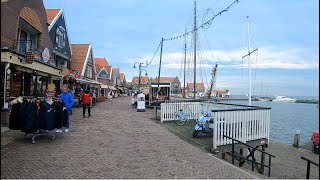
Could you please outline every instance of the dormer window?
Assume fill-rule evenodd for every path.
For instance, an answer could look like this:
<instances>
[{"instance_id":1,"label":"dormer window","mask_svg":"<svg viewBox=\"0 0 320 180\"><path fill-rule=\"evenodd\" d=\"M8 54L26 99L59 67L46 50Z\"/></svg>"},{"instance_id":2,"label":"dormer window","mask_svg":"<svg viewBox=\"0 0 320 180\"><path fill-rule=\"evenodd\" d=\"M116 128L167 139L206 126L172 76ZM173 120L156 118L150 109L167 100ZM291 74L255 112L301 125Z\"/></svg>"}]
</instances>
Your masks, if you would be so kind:
<instances>
[{"instance_id":1,"label":"dormer window","mask_svg":"<svg viewBox=\"0 0 320 180\"><path fill-rule=\"evenodd\" d=\"M66 31L62 26L58 26L56 30L56 43L58 47L63 48L65 47L65 43Z\"/></svg>"}]
</instances>

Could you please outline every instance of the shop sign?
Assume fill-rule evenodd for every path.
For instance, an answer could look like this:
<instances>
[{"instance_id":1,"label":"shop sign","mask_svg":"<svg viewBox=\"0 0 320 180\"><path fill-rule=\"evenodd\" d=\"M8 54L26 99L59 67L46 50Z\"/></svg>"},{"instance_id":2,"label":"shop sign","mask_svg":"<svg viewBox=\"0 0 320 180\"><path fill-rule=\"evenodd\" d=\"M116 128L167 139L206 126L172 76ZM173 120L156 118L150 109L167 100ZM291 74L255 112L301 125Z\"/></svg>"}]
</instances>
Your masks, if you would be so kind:
<instances>
[{"instance_id":1,"label":"shop sign","mask_svg":"<svg viewBox=\"0 0 320 180\"><path fill-rule=\"evenodd\" d=\"M42 53L42 57L44 62L48 62L50 58L50 56L48 48L45 48Z\"/></svg>"}]
</instances>

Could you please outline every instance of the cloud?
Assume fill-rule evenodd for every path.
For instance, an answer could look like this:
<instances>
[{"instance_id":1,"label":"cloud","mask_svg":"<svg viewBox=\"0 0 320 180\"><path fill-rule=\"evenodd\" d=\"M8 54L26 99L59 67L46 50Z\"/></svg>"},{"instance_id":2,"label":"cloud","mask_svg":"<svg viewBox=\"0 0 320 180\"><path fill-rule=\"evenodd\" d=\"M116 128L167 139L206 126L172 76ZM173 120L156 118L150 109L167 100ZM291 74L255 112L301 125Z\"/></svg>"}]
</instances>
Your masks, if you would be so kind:
<instances>
[{"instance_id":1,"label":"cloud","mask_svg":"<svg viewBox=\"0 0 320 180\"><path fill-rule=\"evenodd\" d=\"M306 49L297 49L299 48L291 49L281 49L274 47L262 47L255 52L251 54L250 59L252 67L260 69L319 69L319 57L318 52L313 51ZM212 68L216 61L220 68L239 68L248 67L248 57L242 58L247 52L244 50L237 49L235 50L222 50L208 51L196 52L200 55L197 59L197 67L199 67L201 62L202 67L207 68ZM164 53L162 59L162 66L168 68L176 69L180 68L184 58L184 53L176 52L171 53ZM193 55L187 54L187 61L191 64L193 64ZM159 65L159 58L156 56L152 62L153 65ZM146 56L142 59L151 59L153 56ZM214 62L213 58L217 59Z\"/></svg>"}]
</instances>

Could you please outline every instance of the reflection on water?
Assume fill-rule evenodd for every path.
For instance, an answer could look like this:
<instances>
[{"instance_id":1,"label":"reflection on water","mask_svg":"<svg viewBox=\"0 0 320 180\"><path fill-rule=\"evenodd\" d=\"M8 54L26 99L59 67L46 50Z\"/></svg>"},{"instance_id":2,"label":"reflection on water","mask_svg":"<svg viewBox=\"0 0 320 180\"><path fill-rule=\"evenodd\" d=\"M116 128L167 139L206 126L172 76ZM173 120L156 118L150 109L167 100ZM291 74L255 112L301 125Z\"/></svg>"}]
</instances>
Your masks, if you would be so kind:
<instances>
[{"instance_id":1,"label":"reflection on water","mask_svg":"<svg viewBox=\"0 0 320 180\"><path fill-rule=\"evenodd\" d=\"M310 141L313 131L319 131L319 109L317 108L317 104L293 103L266 102L256 101L252 101L251 105L256 106L271 107L270 140L286 144L291 145L293 144L294 136L297 130L299 130L301 134L300 136L301 140L301 145L309 141ZM248 101L223 101L221 102L235 104L248 105Z\"/></svg>"}]
</instances>

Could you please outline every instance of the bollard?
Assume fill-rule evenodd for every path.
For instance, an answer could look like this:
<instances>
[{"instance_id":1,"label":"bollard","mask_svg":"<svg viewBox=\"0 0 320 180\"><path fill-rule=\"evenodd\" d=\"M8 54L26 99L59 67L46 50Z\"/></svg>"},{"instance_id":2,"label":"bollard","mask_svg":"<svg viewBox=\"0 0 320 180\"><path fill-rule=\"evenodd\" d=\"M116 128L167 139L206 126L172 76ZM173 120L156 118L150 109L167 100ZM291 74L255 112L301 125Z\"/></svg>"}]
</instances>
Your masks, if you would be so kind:
<instances>
[{"instance_id":1,"label":"bollard","mask_svg":"<svg viewBox=\"0 0 320 180\"><path fill-rule=\"evenodd\" d=\"M301 131L297 130L295 135L294 136L294 141L293 146L298 148L299 147L300 139L300 132Z\"/></svg>"}]
</instances>

